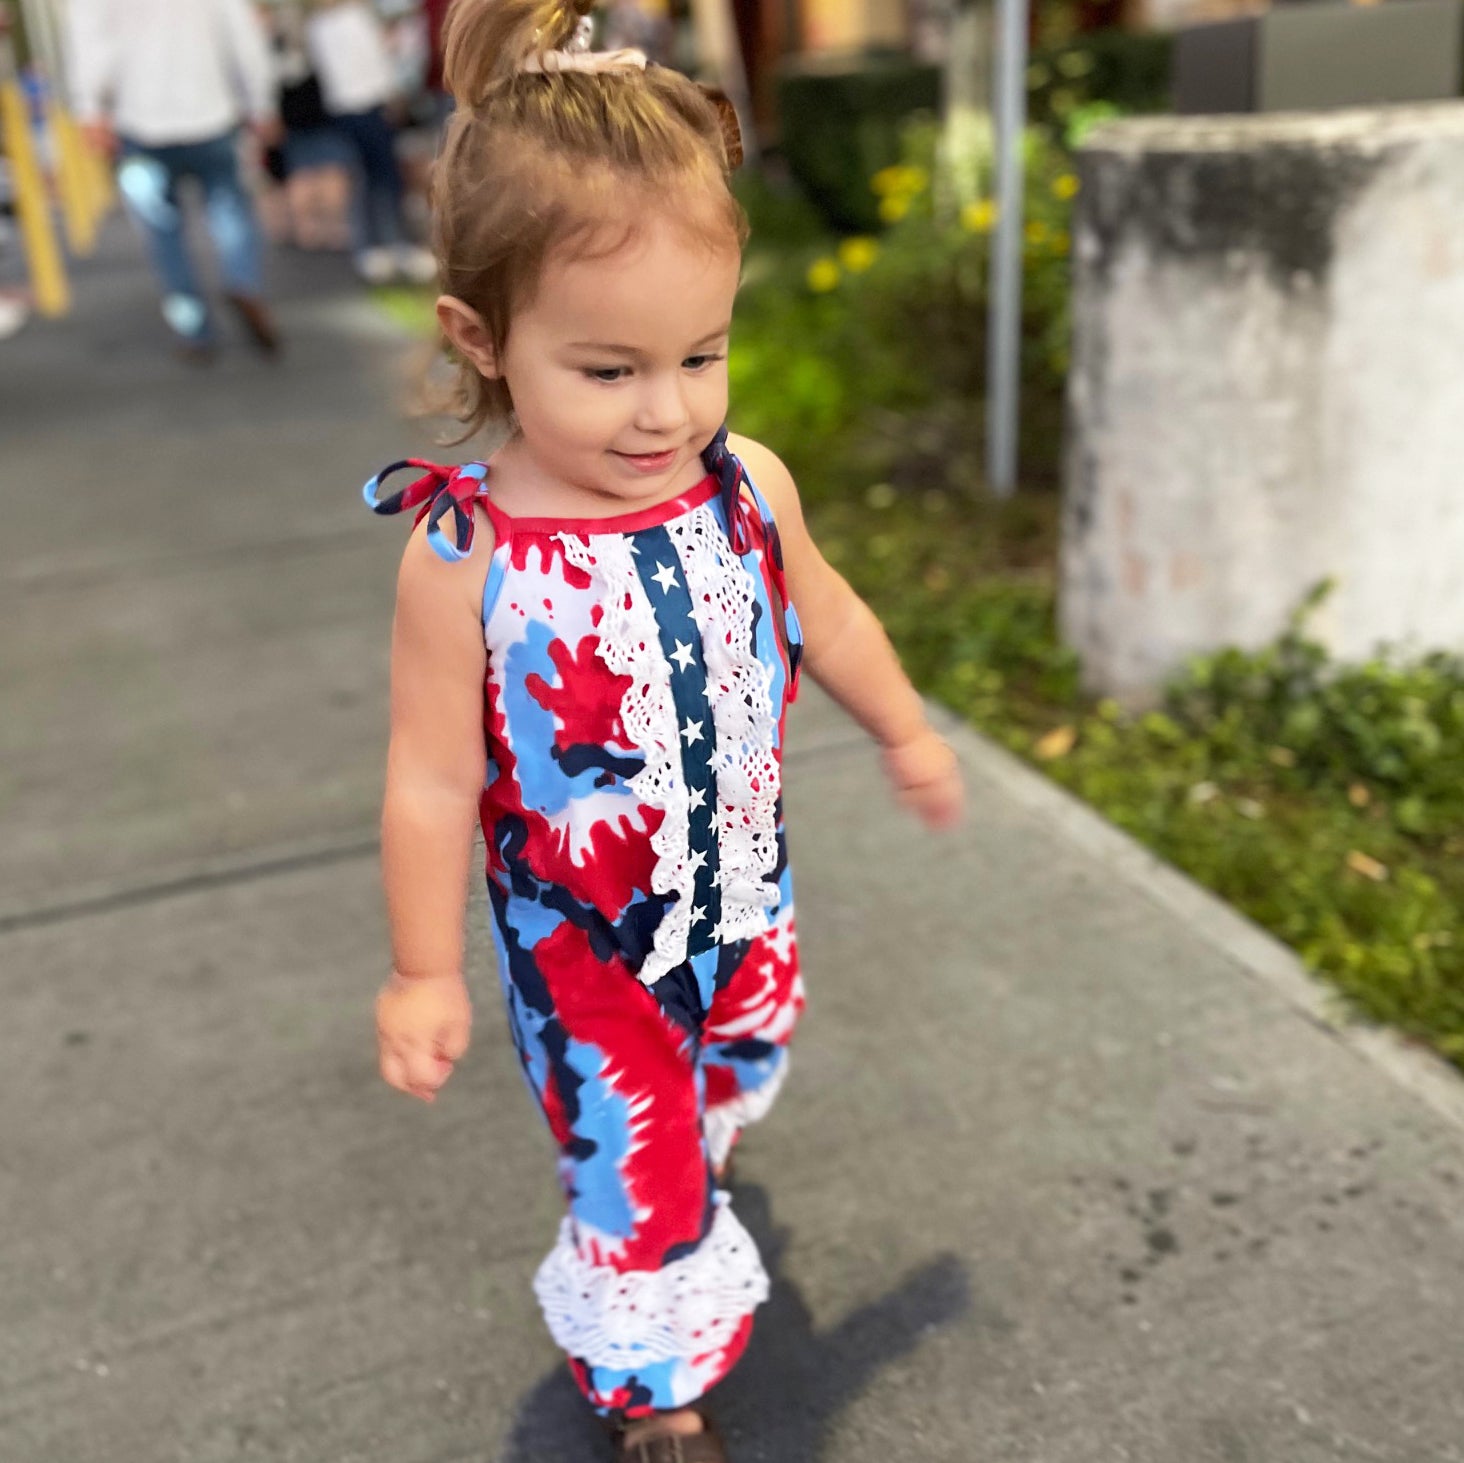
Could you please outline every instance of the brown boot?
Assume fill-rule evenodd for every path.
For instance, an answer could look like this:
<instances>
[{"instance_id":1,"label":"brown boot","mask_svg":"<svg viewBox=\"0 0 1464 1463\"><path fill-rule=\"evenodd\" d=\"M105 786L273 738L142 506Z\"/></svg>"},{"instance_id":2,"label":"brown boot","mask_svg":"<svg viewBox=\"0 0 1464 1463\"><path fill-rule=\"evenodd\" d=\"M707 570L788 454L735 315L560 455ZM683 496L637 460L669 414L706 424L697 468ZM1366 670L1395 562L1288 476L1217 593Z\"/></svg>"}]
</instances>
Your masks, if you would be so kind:
<instances>
[{"instance_id":1,"label":"brown boot","mask_svg":"<svg viewBox=\"0 0 1464 1463\"><path fill-rule=\"evenodd\" d=\"M280 348L280 339L269 310L261 300L255 297L231 294L226 297L244 326L252 342L258 350L267 355L276 355Z\"/></svg>"}]
</instances>

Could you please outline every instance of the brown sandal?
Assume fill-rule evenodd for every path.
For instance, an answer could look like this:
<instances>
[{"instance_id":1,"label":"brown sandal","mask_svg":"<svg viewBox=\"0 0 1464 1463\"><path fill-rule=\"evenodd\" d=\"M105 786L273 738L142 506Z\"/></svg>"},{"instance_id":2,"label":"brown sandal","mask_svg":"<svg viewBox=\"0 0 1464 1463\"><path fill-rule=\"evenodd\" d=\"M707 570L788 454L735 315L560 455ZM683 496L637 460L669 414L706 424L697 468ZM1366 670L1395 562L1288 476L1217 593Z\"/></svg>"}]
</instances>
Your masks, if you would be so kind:
<instances>
[{"instance_id":1,"label":"brown sandal","mask_svg":"<svg viewBox=\"0 0 1464 1463\"><path fill-rule=\"evenodd\" d=\"M621 1435L616 1444L615 1463L728 1463L728 1457L719 1434L708 1416L699 1412L703 1427L702 1432L687 1435L673 1434L655 1435L628 1446Z\"/></svg>"}]
</instances>

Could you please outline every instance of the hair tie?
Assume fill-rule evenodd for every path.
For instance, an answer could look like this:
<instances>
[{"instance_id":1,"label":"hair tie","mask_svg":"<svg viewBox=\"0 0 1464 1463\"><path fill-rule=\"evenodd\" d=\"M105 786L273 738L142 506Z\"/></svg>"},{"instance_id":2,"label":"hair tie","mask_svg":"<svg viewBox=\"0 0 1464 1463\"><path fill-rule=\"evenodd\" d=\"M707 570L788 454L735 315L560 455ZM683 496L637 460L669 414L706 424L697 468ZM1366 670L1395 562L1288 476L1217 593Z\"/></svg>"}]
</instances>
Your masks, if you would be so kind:
<instances>
[{"instance_id":1,"label":"hair tie","mask_svg":"<svg viewBox=\"0 0 1464 1463\"><path fill-rule=\"evenodd\" d=\"M521 65L520 70L529 73L552 73L575 72L590 74L629 70L644 70L648 59L643 51L624 49L608 52L594 52L590 50L594 24L588 16L578 22L574 33L561 49L532 53Z\"/></svg>"},{"instance_id":2,"label":"hair tie","mask_svg":"<svg viewBox=\"0 0 1464 1463\"><path fill-rule=\"evenodd\" d=\"M587 74L646 69L647 58L644 52L632 49L623 49L609 52L590 52L548 51L541 56L536 54L530 56L521 64L520 71L527 73L563 73L574 72Z\"/></svg>"}]
</instances>

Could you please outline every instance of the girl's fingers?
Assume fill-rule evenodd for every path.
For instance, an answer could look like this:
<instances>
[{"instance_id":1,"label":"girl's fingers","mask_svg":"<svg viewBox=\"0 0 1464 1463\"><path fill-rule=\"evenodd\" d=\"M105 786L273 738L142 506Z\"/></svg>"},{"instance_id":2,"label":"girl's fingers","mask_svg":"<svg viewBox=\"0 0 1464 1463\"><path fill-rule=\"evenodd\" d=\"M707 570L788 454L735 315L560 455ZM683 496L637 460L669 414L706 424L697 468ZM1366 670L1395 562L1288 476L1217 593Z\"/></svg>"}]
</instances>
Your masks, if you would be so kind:
<instances>
[{"instance_id":1,"label":"girl's fingers","mask_svg":"<svg viewBox=\"0 0 1464 1463\"><path fill-rule=\"evenodd\" d=\"M430 1103L451 1074L454 1064L467 1048L471 1023L465 990L451 982L434 979L410 982L395 975L377 996L376 1019L382 1077L398 1090Z\"/></svg>"},{"instance_id":2,"label":"girl's fingers","mask_svg":"<svg viewBox=\"0 0 1464 1463\"><path fill-rule=\"evenodd\" d=\"M905 791L904 805L931 828L942 830L952 828L960 821L963 805L963 789L959 781L945 780Z\"/></svg>"},{"instance_id":3,"label":"girl's fingers","mask_svg":"<svg viewBox=\"0 0 1464 1463\"><path fill-rule=\"evenodd\" d=\"M445 1026L439 1037L436 1048L437 1054L450 1063L460 1060L466 1052L469 1043L470 1027L468 1022L462 1021Z\"/></svg>"},{"instance_id":4,"label":"girl's fingers","mask_svg":"<svg viewBox=\"0 0 1464 1463\"><path fill-rule=\"evenodd\" d=\"M383 1044L380 1050L380 1070L382 1078L392 1087L405 1093L410 1091L405 1065L400 1057L394 1049Z\"/></svg>"},{"instance_id":5,"label":"girl's fingers","mask_svg":"<svg viewBox=\"0 0 1464 1463\"><path fill-rule=\"evenodd\" d=\"M423 1045L415 1045L405 1051L404 1070L409 1089L417 1096L433 1093L445 1082L452 1069L452 1062L439 1054L434 1048Z\"/></svg>"},{"instance_id":6,"label":"girl's fingers","mask_svg":"<svg viewBox=\"0 0 1464 1463\"><path fill-rule=\"evenodd\" d=\"M452 1062L423 1047L405 1047L398 1044L389 1045L383 1041L380 1054L380 1069L383 1079L394 1089L427 1102L434 1101L437 1091L452 1072Z\"/></svg>"}]
</instances>

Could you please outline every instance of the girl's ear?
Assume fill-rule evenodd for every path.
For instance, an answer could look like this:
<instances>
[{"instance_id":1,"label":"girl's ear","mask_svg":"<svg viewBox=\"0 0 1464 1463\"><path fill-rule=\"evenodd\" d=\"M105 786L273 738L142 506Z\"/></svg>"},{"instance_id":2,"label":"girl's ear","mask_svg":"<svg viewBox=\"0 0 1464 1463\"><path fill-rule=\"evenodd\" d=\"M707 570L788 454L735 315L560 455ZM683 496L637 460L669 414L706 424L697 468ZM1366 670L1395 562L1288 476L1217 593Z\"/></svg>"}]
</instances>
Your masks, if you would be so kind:
<instances>
[{"instance_id":1,"label":"girl's ear","mask_svg":"<svg viewBox=\"0 0 1464 1463\"><path fill-rule=\"evenodd\" d=\"M460 356L469 361L484 378L495 379L501 375L498 365L498 352L489 330L481 315L462 300L453 296L443 295L436 301L436 316L441 329Z\"/></svg>"}]
</instances>

